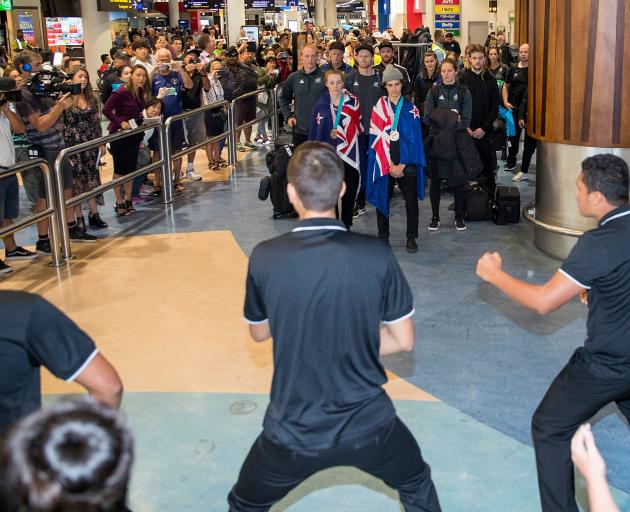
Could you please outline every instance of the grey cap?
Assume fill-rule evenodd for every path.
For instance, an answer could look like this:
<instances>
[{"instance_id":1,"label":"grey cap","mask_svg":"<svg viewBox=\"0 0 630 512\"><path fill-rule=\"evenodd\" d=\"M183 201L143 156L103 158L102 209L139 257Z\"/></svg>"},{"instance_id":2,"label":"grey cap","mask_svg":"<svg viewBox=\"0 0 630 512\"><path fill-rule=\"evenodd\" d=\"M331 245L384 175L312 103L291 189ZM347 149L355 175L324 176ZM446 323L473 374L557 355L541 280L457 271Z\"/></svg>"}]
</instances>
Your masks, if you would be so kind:
<instances>
[{"instance_id":1,"label":"grey cap","mask_svg":"<svg viewBox=\"0 0 630 512\"><path fill-rule=\"evenodd\" d=\"M404 79L402 74L400 70L391 64L388 64L385 69L382 76L382 83L384 84L390 81L398 80L403 81Z\"/></svg>"}]
</instances>

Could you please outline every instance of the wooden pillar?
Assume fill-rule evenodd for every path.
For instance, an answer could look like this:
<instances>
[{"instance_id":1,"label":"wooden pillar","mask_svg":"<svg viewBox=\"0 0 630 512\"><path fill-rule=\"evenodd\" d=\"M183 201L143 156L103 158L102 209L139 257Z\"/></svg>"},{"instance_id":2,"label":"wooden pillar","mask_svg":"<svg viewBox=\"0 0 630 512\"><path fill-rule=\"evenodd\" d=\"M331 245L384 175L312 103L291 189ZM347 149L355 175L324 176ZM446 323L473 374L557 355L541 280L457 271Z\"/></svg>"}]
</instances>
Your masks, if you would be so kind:
<instances>
[{"instance_id":1,"label":"wooden pillar","mask_svg":"<svg viewBox=\"0 0 630 512\"><path fill-rule=\"evenodd\" d=\"M515 32L513 40L513 44L520 45L529 41L529 6L530 0L515 0Z\"/></svg>"},{"instance_id":2,"label":"wooden pillar","mask_svg":"<svg viewBox=\"0 0 630 512\"><path fill-rule=\"evenodd\" d=\"M630 24L630 3L623 0L530 0L529 113L529 131L537 140L572 145L608 148L630 148L630 30L625 30Z\"/></svg>"}]
</instances>

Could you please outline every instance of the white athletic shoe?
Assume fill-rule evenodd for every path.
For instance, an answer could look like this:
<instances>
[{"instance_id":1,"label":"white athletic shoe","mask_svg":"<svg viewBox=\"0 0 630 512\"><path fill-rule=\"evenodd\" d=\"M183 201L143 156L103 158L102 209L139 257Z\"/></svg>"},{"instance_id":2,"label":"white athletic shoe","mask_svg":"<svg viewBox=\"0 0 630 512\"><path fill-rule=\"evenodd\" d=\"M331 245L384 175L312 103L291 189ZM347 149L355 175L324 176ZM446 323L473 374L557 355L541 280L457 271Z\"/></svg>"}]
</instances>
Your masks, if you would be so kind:
<instances>
[{"instance_id":1,"label":"white athletic shoe","mask_svg":"<svg viewBox=\"0 0 630 512\"><path fill-rule=\"evenodd\" d=\"M529 178L528 174L521 171L520 171L515 175L513 176L512 181L514 182L518 182L526 180L530 179Z\"/></svg>"}]
</instances>

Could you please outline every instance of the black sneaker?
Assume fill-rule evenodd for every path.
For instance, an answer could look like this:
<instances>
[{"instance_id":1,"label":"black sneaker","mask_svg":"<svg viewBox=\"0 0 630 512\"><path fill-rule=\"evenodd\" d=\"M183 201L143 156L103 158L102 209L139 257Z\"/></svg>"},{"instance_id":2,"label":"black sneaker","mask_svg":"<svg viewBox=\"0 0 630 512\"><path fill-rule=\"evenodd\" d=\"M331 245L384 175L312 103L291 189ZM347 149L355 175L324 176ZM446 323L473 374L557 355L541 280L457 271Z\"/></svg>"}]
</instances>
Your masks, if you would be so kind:
<instances>
[{"instance_id":1,"label":"black sneaker","mask_svg":"<svg viewBox=\"0 0 630 512\"><path fill-rule=\"evenodd\" d=\"M366 214L366 210L365 207L355 207L353 211L353 218L357 218L362 215Z\"/></svg>"},{"instance_id":2,"label":"black sneaker","mask_svg":"<svg viewBox=\"0 0 630 512\"><path fill-rule=\"evenodd\" d=\"M18 246L15 250L11 251L5 251L6 255L6 261L19 260L30 260L38 258L38 255L34 252L29 251L23 248Z\"/></svg>"},{"instance_id":3,"label":"black sneaker","mask_svg":"<svg viewBox=\"0 0 630 512\"><path fill-rule=\"evenodd\" d=\"M69 237L72 242L85 243L93 243L98 241L97 237L88 233L83 233L78 227L74 227L69 230Z\"/></svg>"},{"instance_id":4,"label":"black sneaker","mask_svg":"<svg viewBox=\"0 0 630 512\"><path fill-rule=\"evenodd\" d=\"M440 221L439 218L435 217L433 217L430 224L429 223L428 230L431 231L438 231L440 225Z\"/></svg>"},{"instance_id":5,"label":"black sneaker","mask_svg":"<svg viewBox=\"0 0 630 512\"><path fill-rule=\"evenodd\" d=\"M513 173L516 169L516 164L512 165L510 164L506 164L504 168L504 171L507 172L511 172Z\"/></svg>"},{"instance_id":6,"label":"black sneaker","mask_svg":"<svg viewBox=\"0 0 630 512\"><path fill-rule=\"evenodd\" d=\"M108 224L103 221L100 216L98 212L97 212L93 214L89 214L89 226L92 228L96 229L100 229L107 228Z\"/></svg>"},{"instance_id":7,"label":"black sneaker","mask_svg":"<svg viewBox=\"0 0 630 512\"><path fill-rule=\"evenodd\" d=\"M456 218L455 221L455 226L458 231L465 231L467 228L462 218Z\"/></svg>"},{"instance_id":8,"label":"black sneaker","mask_svg":"<svg viewBox=\"0 0 630 512\"><path fill-rule=\"evenodd\" d=\"M51 254L51 250L50 239L45 239L43 240L41 239L36 242L36 252L42 254L46 255L50 255Z\"/></svg>"},{"instance_id":9,"label":"black sneaker","mask_svg":"<svg viewBox=\"0 0 630 512\"><path fill-rule=\"evenodd\" d=\"M413 253L417 252L418 248L417 244L415 239L411 238L407 240L406 247L407 252L412 253Z\"/></svg>"},{"instance_id":10,"label":"black sneaker","mask_svg":"<svg viewBox=\"0 0 630 512\"><path fill-rule=\"evenodd\" d=\"M13 272L13 269L8 265L1 260L0 261L0 274L5 274Z\"/></svg>"}]
</instances>

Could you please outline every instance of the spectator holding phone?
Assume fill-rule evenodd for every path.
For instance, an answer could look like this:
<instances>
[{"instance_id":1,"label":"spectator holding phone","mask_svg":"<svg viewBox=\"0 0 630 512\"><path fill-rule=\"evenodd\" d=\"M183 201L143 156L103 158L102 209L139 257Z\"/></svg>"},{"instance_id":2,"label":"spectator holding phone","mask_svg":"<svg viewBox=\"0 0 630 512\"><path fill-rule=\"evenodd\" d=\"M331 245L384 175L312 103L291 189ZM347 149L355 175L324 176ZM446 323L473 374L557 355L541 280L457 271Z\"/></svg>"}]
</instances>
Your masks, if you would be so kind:
<instances>
[{"instance_id":1,"label":"spectator holding phone","mask_svg":"<svg viewBox=\"0 0 630 512\"><path fill-rule=\"evenodd\" d=\"M176 62L172 62L170 51L163 47L156 52L157 64L151 83L152 96L162 99L164 120L171 116L183 112L182 96L185 91L193 88L193 81L190 75ZM173 153L179 152L183 147L185 140L184 128L182 121L176 121L172 126L170 133L170 142ZM180 192L184 190L181 180L181 157L173 162L173 166L175 190Z\"/></svg>"}]
</instances>

